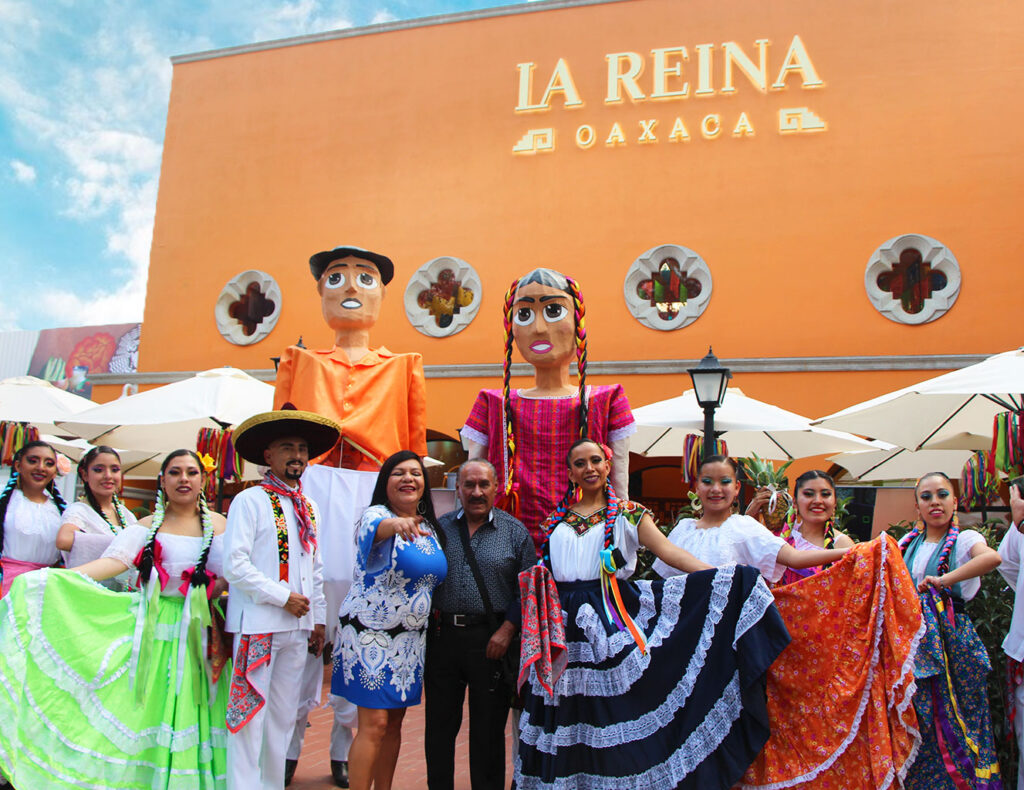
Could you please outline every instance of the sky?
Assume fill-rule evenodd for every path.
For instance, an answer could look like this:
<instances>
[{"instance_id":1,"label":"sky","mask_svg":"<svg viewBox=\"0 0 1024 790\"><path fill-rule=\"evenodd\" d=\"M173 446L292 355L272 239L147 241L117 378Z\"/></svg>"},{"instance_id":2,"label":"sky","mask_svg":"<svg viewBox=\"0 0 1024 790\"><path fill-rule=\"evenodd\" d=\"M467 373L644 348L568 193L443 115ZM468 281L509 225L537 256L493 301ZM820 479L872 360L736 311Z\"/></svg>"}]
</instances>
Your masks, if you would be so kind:
<instances>
[{"instance_id":1,"label":"sky","mask_svg":"<svg viewBox=\"0 0 1024 790\"><path fill-rule=\"evenodd\" d=\"M293 36L511 4L517 0L299 0L288 2L269 0L88 0L0 0L0 331L141 321L172 69L171 56Z\"/></svg>"}]
</instances>

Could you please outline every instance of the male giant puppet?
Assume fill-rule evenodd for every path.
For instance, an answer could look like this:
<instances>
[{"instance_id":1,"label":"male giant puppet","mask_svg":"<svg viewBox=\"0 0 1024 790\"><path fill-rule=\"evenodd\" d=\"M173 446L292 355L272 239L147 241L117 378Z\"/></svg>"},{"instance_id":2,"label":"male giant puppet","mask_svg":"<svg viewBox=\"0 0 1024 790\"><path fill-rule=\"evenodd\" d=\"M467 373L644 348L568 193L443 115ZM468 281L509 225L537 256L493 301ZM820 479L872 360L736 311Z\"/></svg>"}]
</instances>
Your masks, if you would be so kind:
<instances>
[{"instance_id":1,"label":"male giant puppet","mask_svg":"<svg viewBox=\"0 0 1024 790\"><path fill-rule=\"evenodd\" d=\"M380 313L385 290L395 271L390 258L358 247L344 245L312 255L309 264L319 292L324 320L334 332L334 348L312 351L295 346L287 348L280 361L275 390L275 409L287 404L332 418L342 426L341 438L332 451L309 467L303 478L306 493L320 505L324 517L321 532L328 625L327 634L329 640L337 624L338 609L351 584L354 559L354 527L369 500L381 461L403 448L425 456L425 388L421 355L414 353L395 354L382 346L371 347L370 335ZM347 755L356 708L338 697L331 697L336 712L331 741L332 772L338 786L347 786ZM297 724L288 753L289 771L293 771L301 749L306 719L319 698L323 664L310 657L305 671Z\"/></svg>"}]
</instances>

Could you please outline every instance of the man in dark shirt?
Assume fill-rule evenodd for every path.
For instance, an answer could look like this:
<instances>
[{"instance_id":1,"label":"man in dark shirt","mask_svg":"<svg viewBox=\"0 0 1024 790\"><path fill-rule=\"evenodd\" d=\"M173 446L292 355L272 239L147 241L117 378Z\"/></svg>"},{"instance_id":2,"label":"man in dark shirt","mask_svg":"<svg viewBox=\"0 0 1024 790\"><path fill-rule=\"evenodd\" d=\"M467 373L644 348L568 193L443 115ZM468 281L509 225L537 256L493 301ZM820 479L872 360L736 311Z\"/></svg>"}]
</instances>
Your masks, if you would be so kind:
<instances>
[{"instance_id":1,"label":"man in dark shirt","mask_svg":"<svg viewBox=\"0 0 1024 790\"><path fill-rule=\"evenodd\" d=\"M470 777L473 790L502 790L505 786L505 724L509 709L509 696L500 679L499 661L511 644L519 623L518 573L537 563L532 540L523 523L493 505L496 491L495 468L485 459L464 462L458 473L457 488L461 508L440 517L449 572L443 584L434 592L432 621L428 636L424 679L425 699L425 747L429 790L452 790L454 783L454 757L456 737L461 726L465 691L469 687L470 743ZM494 628L463 547L467 538L479 568L498 627Z\"/></svg>"}]
</instances>

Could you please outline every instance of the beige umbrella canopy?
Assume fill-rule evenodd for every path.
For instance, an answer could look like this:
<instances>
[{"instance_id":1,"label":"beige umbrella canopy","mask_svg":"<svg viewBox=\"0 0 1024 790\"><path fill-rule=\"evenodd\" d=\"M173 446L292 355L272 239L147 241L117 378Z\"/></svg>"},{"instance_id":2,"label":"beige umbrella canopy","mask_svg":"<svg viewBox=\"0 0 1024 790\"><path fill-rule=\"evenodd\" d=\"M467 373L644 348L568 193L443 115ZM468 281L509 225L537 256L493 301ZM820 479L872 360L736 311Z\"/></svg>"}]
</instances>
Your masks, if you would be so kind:
<instances>
[{"instance_id":1,"label":"beige umbrella canopy","mask_svg":"<svg viewBox=\"0 0 1024 790\"><path fill-rule=\"evenodd\" d=\"M54 424L59 421L68 419L96 405L93 401L63 390L44 380L30 376L20 376L0 380L0 420L31 423L37 427L41 433L64 433Z\"/></svg>"},{"instance_id":2,"label":"beige umbrella canopy","mask_svg":"<svg viewBox=\"0 0 1024 790\"><path fill-rule=\"evenodd\" d=\"M1024 406L1024 347L992 356L981 362L869 400L815 421L817 426L847 431L883 440L910 450L938 449L982 450L991 448L993 418L998 412L1023 410Z\"/></svg>"},{"instance_id":3,"label":"beige umbrella canopy","mask_svg":"<svg viewBox=\"0 0 1024 790\"><path fill-rule=\"evenodd\" d=\"M927 449L914 452L887 444L885 449L845 452L829 457L830 461L846 469L853 478L862 482L889 482L915 480L925 473L936 471L941 472L954 481L960 477L963 466L974 453L970 450L942 449Z\"/></svg>"},{"instance_id":4,"label":"beige umbrella canopy","mask_svg":"<svg viewBox=\"0 0 1024 790\"><path fill-rule=\"evenodd\" d=\"M871 442L843 432L813 427L808 418L746 396L738 387L727 388L723 403L715 413L715 426L734 457L747 457L755 453L762 458L781 460L801 458L846 450L861 450L875 447ZM702 433L704 422L703 410L698 404L694 392L691 388L680 396L634 409L632 413L639 429L630 438L630 451L647 456L683 456L686 434Z\"/></svg>"},{"instance_id":5,"label":"beige umbrella canopy","mask_svg":"<svg viewBox=\"0 0 1024 790\"><path fill-rule=\"evenodd\" d=\"M157 476L165 453L142 450L126 450L114 447L120 457L123 477L127 479L151 479ZM75 463L80 462L82 458L94 445L80 438L67 439L51 435L41 435L41 439L48 443Z\"/></svg>"},{"instance_id":6,"label":"beige umbrella canopy","mask_svg":"<svg viewBox=\"0 0 1024 790\"><path fill-rule=\"evenodd\" d=\"M201 372L190 378L103 404L61 423L61 432L75 434L94 444L105 444L120 448L167 452L179 448L195 448L198 431L202 428L222 428L240 423L252 415L273 409L273 387L235 368L225 367Z\"/></svg>"}]
</instances>

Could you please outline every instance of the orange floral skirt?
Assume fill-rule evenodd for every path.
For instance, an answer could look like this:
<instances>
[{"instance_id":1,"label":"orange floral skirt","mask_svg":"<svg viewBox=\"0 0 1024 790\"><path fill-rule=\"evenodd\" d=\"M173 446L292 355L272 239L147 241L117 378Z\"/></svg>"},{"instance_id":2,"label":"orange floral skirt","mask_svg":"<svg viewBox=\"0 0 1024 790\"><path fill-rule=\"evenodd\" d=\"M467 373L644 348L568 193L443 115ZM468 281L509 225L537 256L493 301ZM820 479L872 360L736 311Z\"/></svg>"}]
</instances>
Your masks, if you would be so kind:
<instances>
[{"instance_id":1,"label":"orange floral skirt","mask_svg":"<svg viewBox=\"0 0 1024 790\"><path fill-rule=\"evenodd\" d=\"M912 698L914 690L913 660L924 631L918 594L894 540L886 534L853 548L841 561L821 573L775 589L776 604L793 640L769 671L767 689L771 737L744 777L741 787L774 790L795 787L842 790L887 788L906 772L921 742Z\"/></svg>"}]
</instances>

